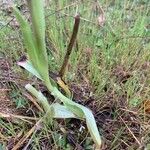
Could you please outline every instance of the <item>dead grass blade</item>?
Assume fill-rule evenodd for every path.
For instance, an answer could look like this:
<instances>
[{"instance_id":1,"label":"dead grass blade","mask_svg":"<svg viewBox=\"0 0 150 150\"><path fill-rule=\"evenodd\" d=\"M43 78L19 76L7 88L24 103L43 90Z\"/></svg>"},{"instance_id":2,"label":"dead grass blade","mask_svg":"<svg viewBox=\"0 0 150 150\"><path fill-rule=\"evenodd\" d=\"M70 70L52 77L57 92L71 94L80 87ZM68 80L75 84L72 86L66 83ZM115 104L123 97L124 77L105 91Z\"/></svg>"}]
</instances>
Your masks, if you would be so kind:
<instances>
[{"instance_id":1,"label":"dead grass blade","mask_svg":"<svg viewBox=\"0 0 150 150\"><path fill-rule=\"evenodd\" d=\"M133 133L125 122L122 118L121 116L120 118L130 133L133 137L140 147L141 147L141 143L140 142Z\"/></svg>"},{"instance_id":2,"label":"dead grass blade","mask_svg":"<svg viewBox=\"0 0 150 150\"><path fill-rule=\"evenodd\" d=\"M0 117L5 118L15 118L20 119L24 121L29 122L28 120L38 120L38 118L31 117L18 115L11 114L7 114L0 112ZM26 119L27 119L27 120L26 121Z\"/></svg>"},{"instance_id":3,"label":"dead grass blade","mask_svg":"<svg viewBox=\"0 0 150 150\"><path fill-rule=\"evenodd\" d=\"M40 124L41 120L41 118L29 131L25 134L13 148L12 150L16 150L20 148L27 139L31 136L34 131L36 131L38 125Z\"/></svg>"},{"instance_id":4,"label":"dead grass blade","mask_svg":"<svg viewBox=\"0 0 150 150\"><path fill-rule=\"evenodd\" d=\"M0 139L3 140L8 141L8 138L6 137L0 132Z\"/></svg>"}]
</instances>

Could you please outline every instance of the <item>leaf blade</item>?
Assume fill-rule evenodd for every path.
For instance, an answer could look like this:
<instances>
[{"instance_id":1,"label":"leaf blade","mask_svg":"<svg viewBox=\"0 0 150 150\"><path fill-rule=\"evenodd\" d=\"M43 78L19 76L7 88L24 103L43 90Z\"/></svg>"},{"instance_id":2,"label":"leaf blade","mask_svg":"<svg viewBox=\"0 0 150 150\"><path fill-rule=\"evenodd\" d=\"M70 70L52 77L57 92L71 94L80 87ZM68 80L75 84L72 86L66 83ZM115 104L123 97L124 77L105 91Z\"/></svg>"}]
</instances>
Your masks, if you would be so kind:
<instances>
[{"instance_id":1,"label":"leaf blade","mask_svg":"<svg viewBox=\"0 0 150 150\"><path fill-rule=\"evenodd\" d=\"M48 64L48 60L46 48L45 39L45 24L44 7L44 2L43 0L39 0L35 2L34 0L28 0L27 3L28 3L31 16L32 23L33 29L33 39L35 44L36 50L36 51L38 58L37 62L38 70L40 74L44 80L44 81L48 82L49 81Z\"/></svg>"},{"instance_id":2,"label":"leaf blade","mask_svg":"<svg viewBox=\"0 0 150 150\"><path fill-rule=\"evenodd\" d=\"M96 122L92 113L89 109L79 104L72 101L66 97L56 88L54 88L53 92L51 94L55 97L59 98L69 110L73 112L80 120L81 118L86 120L87 126L92 137L96 145L96 147L100 148L101 144L101 138L97 127Z\"/></svg>"},{"instance_id":3,"label":"leaf blade","mask_svg":"<svg viewBox=\"0 0 150 150\"><path fill-rule=\"evenodd\" d=\"M38 58L36 54L36 48L34 44L32 32L29 24L21 14L17 8L15 7L13 7L14 12L17 19L20 24L21 29L23 36L24 43L28 53L30 60L31 58L32 64L35 66L33 67L37 67L36 62Z\"/></svg>"},{"instance_id":4,"label":"leaf blade","mask_svg":"<svg viewBox=\"0 0 150 150\"><path fill-rule=\"evenodd\" d=\"M62 119L67 118L77 118L77 116L69 110L68 111L67 107L64 106L59 104L60 103L54 103L56 104L52 104L51 107L53 107L54 113L53 119L54 118L61 118L59 119L64 118Z\"/></svg>"},{"instance_id":5,"label":"leaf blade","mask_svg":"<svg viewBox=\"0 0 150 150\"><path fill-rule=\"evenodd\" d=\"M41 80L43 80L39 73L38 72L34 67L30 61L28 60L24 60L26 61L21 61L17 62L17 64L25 69L34 75Z\"/></svg>"}]
</instances>

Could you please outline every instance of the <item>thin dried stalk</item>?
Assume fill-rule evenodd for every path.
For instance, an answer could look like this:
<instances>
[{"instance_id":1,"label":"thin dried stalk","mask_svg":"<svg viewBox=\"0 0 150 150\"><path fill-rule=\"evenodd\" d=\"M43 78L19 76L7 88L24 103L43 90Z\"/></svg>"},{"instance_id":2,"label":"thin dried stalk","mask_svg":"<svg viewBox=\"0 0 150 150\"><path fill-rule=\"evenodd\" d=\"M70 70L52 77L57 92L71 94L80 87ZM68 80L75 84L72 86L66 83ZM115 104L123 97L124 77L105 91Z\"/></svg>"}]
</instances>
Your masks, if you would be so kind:
<instances>
[{"instance_id":1,"label":"thin dried stalk","mask_svg":"<svg viewBox=\"0 0 150 150\"><path fill-rule=\"evenodd\" d=\"M79 14L75 16L75 21L72 35L70 41L70 42L68 46L66 54L64 58L63 64L60 70L59 74L61 78L63 78L65 73L67 69L68 64L71 52L72 52L72 49L77 37L78 30L79 28L80 18Z\"/></svg>"}]
</instances>

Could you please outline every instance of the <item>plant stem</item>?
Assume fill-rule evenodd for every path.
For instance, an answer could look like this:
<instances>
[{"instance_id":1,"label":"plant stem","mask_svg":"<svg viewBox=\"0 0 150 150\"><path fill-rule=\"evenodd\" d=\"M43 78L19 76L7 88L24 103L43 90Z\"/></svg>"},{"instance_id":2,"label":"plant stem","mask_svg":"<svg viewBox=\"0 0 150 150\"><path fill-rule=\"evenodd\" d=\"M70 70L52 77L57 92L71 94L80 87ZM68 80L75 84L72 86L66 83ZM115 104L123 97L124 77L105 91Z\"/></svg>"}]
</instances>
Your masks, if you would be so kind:
<instances>
[{"instance_id":1,"label":"plant stem","mask_svg":"<svg viewBox=\"0 0 150 150\"><path fill-rule=\"evenodd\" d=\"M66 54L64 59L63 64L60 70L59 74L61 78L63 78L67 68L71 52L72 52L72 49L76 39L79 27L80 19L80 18L79 14L75 16L75 21L72 35L70 41L69 45L68 45Z\"/></svg>"},{"instance_id":2,"label":"plant stem","mask_svg":"<svg viewBox=\"0 0 150 150\"><path fill-rule=\"evenodd\" d=\"M41 92L36 90L32 85L28 84L24 87L31 93L32 93L33 96L37 98L38 103L42 104L43 107L46 113L49 109L50 107L50 106L46 98Z\"/></svg>"}]
</instances>

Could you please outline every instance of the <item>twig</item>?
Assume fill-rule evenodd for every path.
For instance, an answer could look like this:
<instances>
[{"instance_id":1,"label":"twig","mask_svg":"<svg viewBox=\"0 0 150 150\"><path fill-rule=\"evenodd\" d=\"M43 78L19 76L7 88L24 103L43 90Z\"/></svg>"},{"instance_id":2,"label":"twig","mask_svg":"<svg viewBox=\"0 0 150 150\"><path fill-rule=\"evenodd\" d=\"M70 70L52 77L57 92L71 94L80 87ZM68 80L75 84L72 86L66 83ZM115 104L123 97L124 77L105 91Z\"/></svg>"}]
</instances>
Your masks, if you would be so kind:
<instances>
[{"instance_id":1,"label":"twig","mask_svg":"<svg viewBox=\"0 0 150 150\"><path fill-rule=\"evenodd\" d=\"M101 5L100 6L100 2L97 0L96 1L98 5L99 9L99 10L102 15L104 15L104 11Z\"/></svg>"},{"instance_id":2,"label":"twig","mask_svg":"<svg viewBox=\"0 0 150 150\"><path fill-rule=\"evenodd\" d=\"M8 141L8 138L6 137L0 132L0 139L3 140Z\"/></svg>"},{"instance_id":3,"label":"twig","mask_svg":"<svg viewBox=\"0 0 150 150\"><path fill-rule=\"evenodd\" d=\"M32 133L32 135L25 147L24 146L23 150L27 150L32 141L34 133L33 135Z\"/></svg>"},{"instance_id":4,"label":"twig","mask_svg":"<svg viewBox=\"0 0 150 150\"><path fill-rule=\"evenodd\" d=\"M38 127L41 122L41 118L27 133L27 134L22 137L19 141L13 148L12 150L18 150L24 143L33 133L34 132L36 131Z\"/></svg>"},{"instance_id":5,"label":"twig","mask_svg":"<svg viewBox=\"0 0 150 150\"><path fill-rule=\"evenodd\" d=\"M79 14L75 16L75 21L72 35L70 41L69 45L68 45L66 54L64 59L63 64L60 70L59 74L61 78L63 78L68 65L69 60L71 52L72 52L72 49L76 39L79 27L80 19L80 18Z\"/></svg>"},{"instance_id":6,"label":"twig","mask_svg":"<svg viewBox=\"0 0 150 150\"><path fill-rule=\"evenodd\" d=\"M141 145L141 144L134 134L131 130L127 125L123 119L122 118L121 116L120 118L130 133L138 144L140 147Z\"/></svg>"},{"instance_id":7,"label":"twig","mask_svg":"<svg viewBox=\"0 0 150 150\"><path fill-rule=\"evenodd\" d=\"M36 118L25 116L17 115L9 114L5 114L1 112L0 113L0 117L7 118L15 118L23 120L27 119L28 120L38 120L38 118Z\"/></svg>"}]
</instances>

